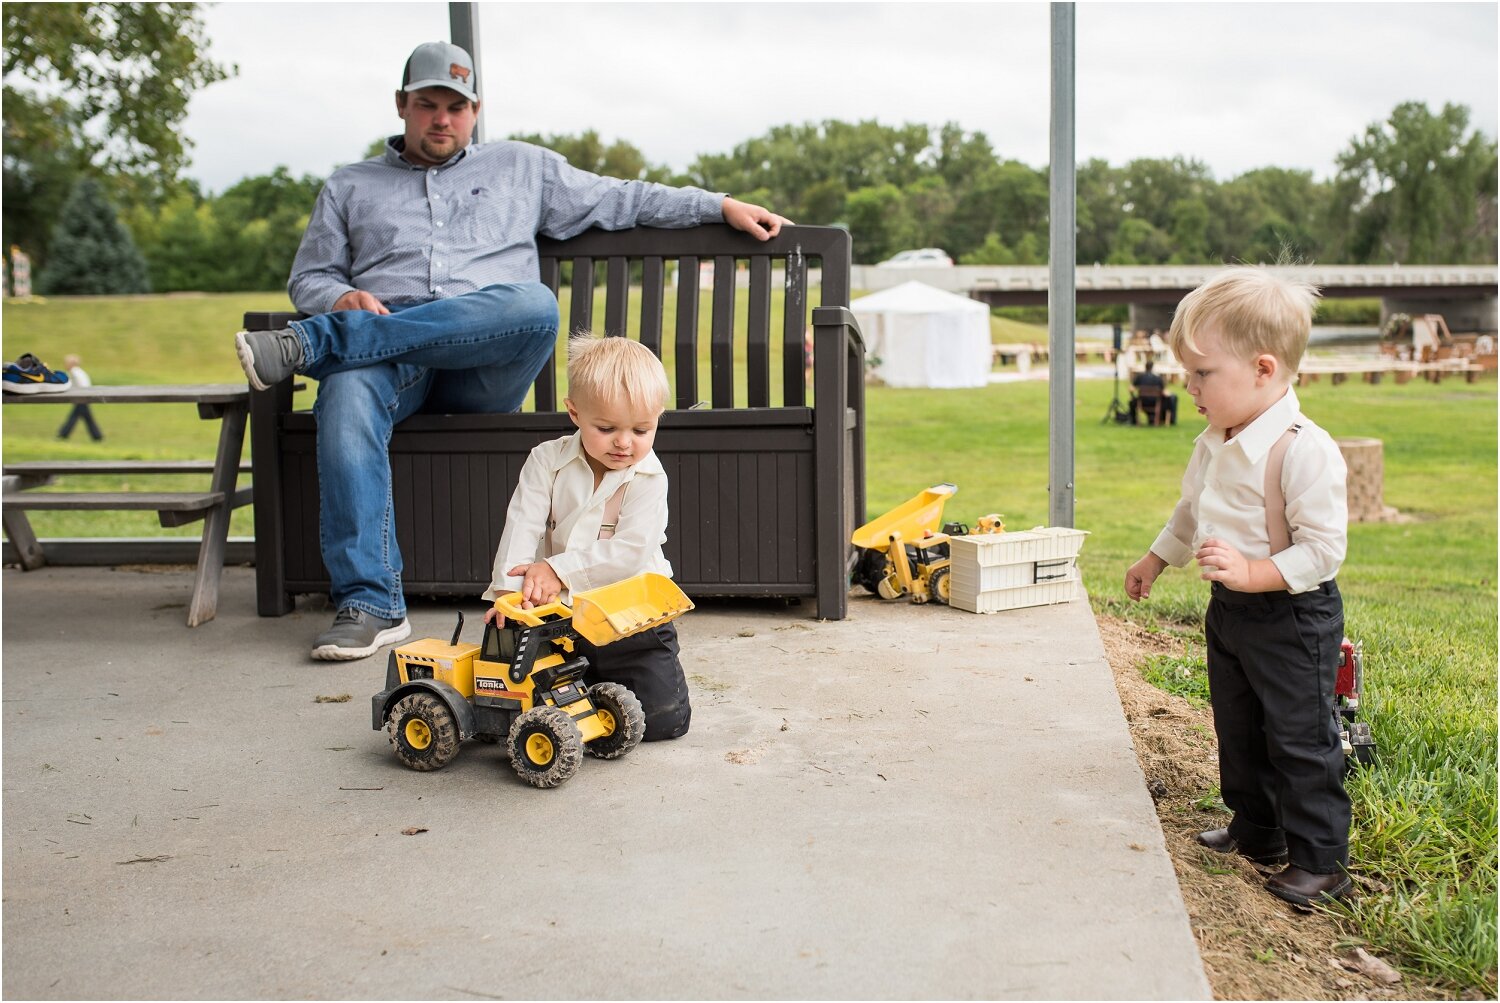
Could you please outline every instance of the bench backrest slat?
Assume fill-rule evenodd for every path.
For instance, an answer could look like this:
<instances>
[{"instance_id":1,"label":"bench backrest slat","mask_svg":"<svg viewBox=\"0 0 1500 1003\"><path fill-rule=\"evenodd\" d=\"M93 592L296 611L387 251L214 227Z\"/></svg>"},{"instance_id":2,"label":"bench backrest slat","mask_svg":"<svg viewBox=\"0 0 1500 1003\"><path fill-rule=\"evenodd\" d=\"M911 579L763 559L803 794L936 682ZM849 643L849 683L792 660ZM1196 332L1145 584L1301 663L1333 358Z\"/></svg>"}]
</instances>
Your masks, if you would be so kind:
<instances>
[{"instance_id":1,"label":"bench backrest slat","mask_svg":"<svg viewBox=\"0 0 1500 1003\"><path fill-rule=\"evenodd\" d=\"M769 381L770 344L769 340L772 273L770 260L763 255L749 259L749 293L747 313L747 404L751 407L765 407L770 405Z\"/></svg>"},{"instance_id":2,"label":"bench backrest slat","mask_svg":"<svg viewBox=\"0 0 1500 1003\"><path fill-rule=\"evenodd\" d=\"M555 390L557 383L557 361L554 353L547 358L534 384L534 408L540 412L557 410ZM540 281L550 289L555 297L559 291L561 274L560 261L554 257L540 259Z\"/></svg>"},{"instance_id":3,"label":"bench backrest slat","mask_svg":"<svg viewBox=\"0 0 1500 1003\"><path fill-rule=\"evenodd\" d=\"M640 336L640 342L658 356L662 356L662 337L665 264L661 256L647 256L643 261L643 273Z\"/></svg>"},{"instance_id":4,"label":"bench backrest slat","mask_svg":"<svg viewBox=\"0 0 1500 1003\"><path fill-rule=\"evenodd\" d=\"M716 409L734 407L734 326L736 269L734 256L720 255L714 257L714 280L710 354L711 366L712 406Z\"/></svg>"},{"instance_id":5,"label":"bench backrest slat","mask_svg":"<svg viewBox=\"0 0 1500 1003\"><path fill-rule=\"evenodd\" d=\"M607 336L622 337L627 333L628 304L630 283L630 262L623 256L615 255L608 258L606 269L606 295L604 332Z\"/></svg>"},{"instance_id":6,"label":"bench backrest slat","mask_svg":"<svg viewBox=\"0 0 1500 1003\"><path fill-rule=\"evenodd\" d=\"M677 409L687 409L694 407L698 401L696 349L699 305L699 259L695 256L686 256L679 260L678 276L677 318L674 342L677 397Z\"/></svg>"},{"instance_id":7,"label":"bench backrest slat","mask_svg":"<svg viewBox=\"0 0 1500 1003\"><path fill-rule=\"evenodd\" d=\"M807 278L805 264L799 268L795 265L786 269L784 283L783 352L784 406L804 406L806 402L806 357L809 351L807 340L808 319L806 290Z\"/></svg>"},{"instance_id":8,"label":"bench backrest slat","mask_svg":"<svg viewBox=\"0 0 1500 1003\"><path fill-rule=\"evenodd\" d=\"M573 259L570 314L567 329L569 335L582 331L592 331L595 281L594 259L590 257L576 257Z\"/></svg>"},{"instance_id":9,"label":"bench backrest slat","mask_svg":"<svg viewBox=\"0 0 1500 1003\"><path fill-rule=\"evenodd\" d=\"M671 338L669 367L674 370L675 408L691 408L707 397L714 410L739 407L807 406L810 397L805 344L811 306L848 306L847 232L827 227L793 227L765 243L718 224L682 230L590 231L565 241L538 239L542 278L554 292L569 296L567 333L593 329L609 336L634 336L665 361L669 358L664 327L669 280L676 284L676 316ZM538 375L534 400L537 411L556 410L565 360L555 360ZM783 293L780 338L772 338L773 285L779 282ZM703 326L700 274L713 276L706 332ZM820 301L809 302L809 269L821 267ZM601 270L604 278L602 330L595 325L595 295ZM700 353L708 355L708 388L701 386ZM633 280L639 281L639 310L632 310ZM780 352L779 387L773 380L773 361Z\"/></svg>"}]
</instances>

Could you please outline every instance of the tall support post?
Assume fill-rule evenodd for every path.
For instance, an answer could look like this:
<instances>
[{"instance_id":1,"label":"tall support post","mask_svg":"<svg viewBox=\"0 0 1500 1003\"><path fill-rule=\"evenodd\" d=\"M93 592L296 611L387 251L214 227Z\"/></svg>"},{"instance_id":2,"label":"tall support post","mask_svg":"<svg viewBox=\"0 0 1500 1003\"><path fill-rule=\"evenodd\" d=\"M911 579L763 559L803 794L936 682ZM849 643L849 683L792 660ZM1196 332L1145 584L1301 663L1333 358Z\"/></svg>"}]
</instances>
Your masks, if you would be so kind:
<instances>
[{"instance_id":1,"label":"tall support post","mask_svg":"<svg viewBox=\"0 0 1500 1003\"><path fill-rule=\"evenodd\" d=\"M1051 5L1050 238L1048 301L1050 359L1049 377L1049 525L1063 527L1074 526L1074 494L1076 263L1075 55L1075 3L1054 1Z\"/></svg>"},{"instance_id":2,"label":"tall support post","mask_svg":"<svg viewBox=\"0 0 1500 1003\"><path fill-rule=\"evenodd\" d=\"M465 49L472 56L477 78L474 90L481 103L481 117L483 113L482 107L484 74L482 70L478 24L478 3L450 2L449 7L450 31L451 42ZM482 117L476 124L472 138L472 143L482 143Z\"/></svg>"}]
</instances>

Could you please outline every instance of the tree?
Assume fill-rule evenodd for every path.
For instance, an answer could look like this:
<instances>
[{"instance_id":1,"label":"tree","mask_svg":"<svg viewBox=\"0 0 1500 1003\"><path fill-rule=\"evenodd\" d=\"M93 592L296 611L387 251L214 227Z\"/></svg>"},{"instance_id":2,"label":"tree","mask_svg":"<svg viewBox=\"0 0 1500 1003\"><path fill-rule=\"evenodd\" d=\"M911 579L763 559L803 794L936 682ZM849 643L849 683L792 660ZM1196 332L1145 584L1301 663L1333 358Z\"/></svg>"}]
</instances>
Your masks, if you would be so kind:
<instances>
[{"instance_id":1,"label":"tree","mask_svg":"<svg viewBox=\"0 0 1500 1003\"><path fill-rule=\"evenodd\" d=\"M205 58L203 26L196 3L51 3L17 2L4 4L4 243L26 246L39 261L45 260L47 235L64 195L84 173L106 180L117 196L157 203L174 188L190 147L180 128L191 94L233 72Z\"/></svg>"},{"instance_id":2,"label":"tree","mask_svg":"<svg viewBox=\"0 0 1500 1003\"><path fill-rule=\"evenodd\" d=\"M51 252L48 262L38 276L39 291L44 294L80 295L148 292L145 261L96 180L85 178L78 182L63 209L61 217L51 236Z\"/></svg>"},{"instance_id":3,"label":"tree","mask_svg":"<svg viewBox=\"0 0 1500 1003\"><path fill-rule=\"evenodd\" d=\"M891 183L859 189L851 194L846 201L846 218L851 234L856 260L867 264L883 260L907 245L907 236L910 231L910 221L901 190Z\"/></svg>"},{"instance_id":4,"label":"tree","mask_svg":"<svg viewBox=\"0 0 1500 1003\"><path fill-rule=\"evenodd\" d=\"M1094 158L1079 167L1076 175L1077 251L1077 264L1103 263L1111 258L1114 238L1124 217L1121 171L1102 159Z\"/></svg>"},{"instance_id":5,"label":"tree","mask_svg":"<svg viewBox=\"0 0 1500 1003\"><path fill-rule=\"evenodd\" d=\"M1330 186L1314 180L1311 171L1267 167L1253 170L1229 181L1209 193L1208 203L1210 216L1207 237L1211 260L1271 264L1286 258L1301 262L1323 262L1326 254L1320 228L1326 218Z\"/></svg>"},{"instance_id":6,"label":"tree","mask_svg":"<svg viewBox=\"0 0 1500 1003\"><path fill-rule=\"evenodd\" d=\"M650 165L639 149L627 141L619 140L606 144L595 130L588 130L577 136L561 134L546 136L538 134L515 134L508 138L548 148L564 156L572 166L601 175L629 180L665 182L671 173L664 167Z\"/></svg>"},{"instance_id":7,"label":"tree","mask_svg":"<svg viewBox=\"0 0 1500 1003\"><path fill-rule=\"evenodd\" d=\"M1495 261L1496 142L1469 128L1469 112L1466 106L1447 104L1435 115L1420 101L1398 104L1386 122L1371 124L1339 157L1330 213L1330 229L1354 263L1397 262L1418 264Z\"/></svg>"},{"instance_id":8,"label":"tree","mask_svg":"<svg viewBox=\"0 0 1500 1003\"><path fill-rule=\"evenodd\" d=\"M1013 160L999 163L992 159L990 163L973 171L956 194L954 211L945 222L945 236L937 243L958 260L985 244L992 233L1004 245L1014 249L1026 235L1037 234L1046 242L1050 207L1048 184L1045 173Z\"/></svg>"},{"instance_id":9,"label":"tree","mask_svg":"<svg viewBox=\"0 0 1500 1003\"><path fill-rule=\"evenodd\" d=\"M126 212L125 219L139 248L147 261L151 286L155 291L225 291L223 262L227 256L222 249L222 235L214 218L212 206L206 201L185 192L173 197L155 210L145 206L134 207Z\"/></svg>"},{"instance_id":10,"label":"tree","mask_svg":"<svg viewBox=\"0 0 1500 1003\"><path fill-rule=\"evenodd\" d=\"M1133 217L1127 217L1120 222L1113 241L1113 249L1105 263L1121 265L1165 263L1172 252L1172 241L1169 235L1145 220Z\"/></svg>"},{"instance_id":11,"label":"tree","mask_svg":"<svg viewBox=\"0 0 1500 1003\"><path fill-rule=\"evenodd\" d=\"M261 291L283 288L322 181L310 175L294 179L283 165L266 175L242 179L215 198L206 198L184 191L156 209L135 206L125 218L148 261L153 288L162 291Z\"/></svg>"},{"instance_id":12,"label":"tree","mask_svg":"<svg viewBox=\"0 0 1500 1003\"><path fill-rule=\"evenodd\" d=\"M930 128L924 125L885 126L873 120L854 123L830 120L819 123L775 126L766 134L737 145L729 154L699 156L679 182L737 195L758 190L768 193L766 205L802 223L824 224L836 221L825 214L838 204L833 195L889 185L903 190L931 171L936 154ZM805 201L809 192L817 195L815 206ZM850 194L846 198L842 209L848 213Z\"/></svg>"}]
</instances>

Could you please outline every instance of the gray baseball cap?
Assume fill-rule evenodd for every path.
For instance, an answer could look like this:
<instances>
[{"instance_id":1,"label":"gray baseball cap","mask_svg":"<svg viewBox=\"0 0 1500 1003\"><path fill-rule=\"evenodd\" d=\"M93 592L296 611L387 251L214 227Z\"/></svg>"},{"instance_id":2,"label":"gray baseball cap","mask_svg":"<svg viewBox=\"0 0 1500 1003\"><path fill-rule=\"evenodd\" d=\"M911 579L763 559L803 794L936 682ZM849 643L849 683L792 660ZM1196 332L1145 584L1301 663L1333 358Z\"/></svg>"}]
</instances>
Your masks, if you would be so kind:
<instances>
[{"instance_id":1,"label":"gray baseball cap","mask_svg":"<svg viewBox=\"0 0 1500 1003\"><path fill-rule=\"evenodd\" d=\"M402 90L408 92L435 86L445 87L455 91L471 101L477 101L477 76L471 56L462 47L445 42L429 42L418 46L409 57L403 73Z\"/></svg>"}]
</instances>

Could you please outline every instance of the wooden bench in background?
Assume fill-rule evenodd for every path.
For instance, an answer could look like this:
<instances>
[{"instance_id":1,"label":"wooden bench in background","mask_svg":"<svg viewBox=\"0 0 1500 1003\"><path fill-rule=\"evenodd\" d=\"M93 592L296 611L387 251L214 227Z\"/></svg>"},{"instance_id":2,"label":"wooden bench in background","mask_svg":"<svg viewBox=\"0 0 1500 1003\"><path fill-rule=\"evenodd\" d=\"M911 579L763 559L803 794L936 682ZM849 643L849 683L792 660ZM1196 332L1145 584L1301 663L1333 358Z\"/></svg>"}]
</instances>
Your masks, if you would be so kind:
<instances>
[{"instance_id":1,"label":"wooden bench in background","mask_svg":"<svg viewBox=\"0 0 1500 1003\"><path fill-rule=\"evenodd\" d=\"M590 231L564 242L539 239L542 281L558 292L569 272L571 297L566 329L626 335L627 319L640 328L630 334L675 366L674 402L661 421L655 448L670 481L667 556L678 584L692 597L722 596L812 598L821 618L846 616L850 535L864 520L864 346L849 304L851 248L848 232L832 227L786 227L777 238L763 243L722 224L677 230ZM487 587L509 497L531 448L575 429L561 408L563 365L553 358L534 383L534 411L515 414L413 416L396 428L390 445L397 538L404 562L403 585L407 595L476 596ZM330 585L319 547L315 419L310 411L293 410L290 382L251 396L258 608L262 616L288 613L298 593L326 592ZM246 329L282 328L295 314L246 314ZM712 273L711 306L700 325L700 273ZM771 329L772 287L784 291L784 320ZM811 325L814 375L807 379L803 347ZM707 380L700 380L698 358L705 338L710 359ZM675 297L676 326L664 331L664 304ZM595 315L595 289L603 281L602 314ZM780 366L772 370L772 344L780 345ZM668 264L675 265L675 289L668 281ZM820 267L820 286L808 286Z\"/></svg>"}]
</instances>

